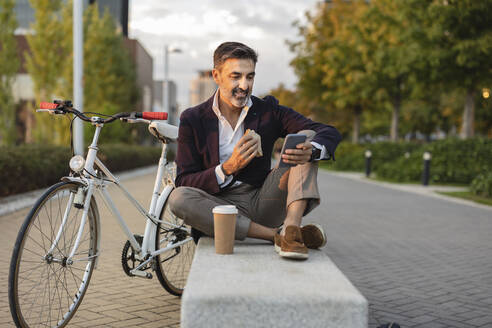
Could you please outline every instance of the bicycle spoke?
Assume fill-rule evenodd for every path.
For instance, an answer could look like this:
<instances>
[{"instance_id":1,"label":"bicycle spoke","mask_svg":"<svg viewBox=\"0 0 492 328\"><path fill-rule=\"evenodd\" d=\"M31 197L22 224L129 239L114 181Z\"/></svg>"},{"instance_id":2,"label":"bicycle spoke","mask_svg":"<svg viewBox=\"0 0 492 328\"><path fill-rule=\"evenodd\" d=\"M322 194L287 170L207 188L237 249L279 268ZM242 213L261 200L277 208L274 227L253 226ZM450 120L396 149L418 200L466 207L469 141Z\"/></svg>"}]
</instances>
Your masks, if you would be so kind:
<instances>
[{"instance_id":1,"label":"bicycle spoke","mask_svg":"<svg viewBox=\"0 0 492 328\"><path fill-rule=\"evenodd\" d=\"M156 272L157 276L163 287L171 293L177 295L181 295L185 285L193 257L195 246L194 242L191 240L179 246L179 254L177 251L177 247L159 255L159 260ZM188 238L190 229L182 220L174 215L166 204L161 214L160 219L176 226L180 228L171 229L165 228L159 226L160 230L156 237L159 241L156 247L162 249L178 241L182 240L179 234L185 233ZM178 229L184 229L180 233Z\"/></svg>"},{"instance_id":2,"label":"bicycle spoke","mask_svg":"<svg viewBox=\"0 0 492 328\"><path fill-rule=\"evenodd\" d=\"M32 310L32 307L34 303L37 299L37 297L39 297L40 292L41 294L42 289L39 289L38 293L37 293L35 298L33 300L31 304L30 309L28 313L28 317ZM33 288L38 287L42 280L44 276L44 273L43 273L40 278L38 282L26 293L29 294L30 294L30 292ZM45 269L46 270L47 270L46 266Z\"/></svg>"},{"instance_id":3,"label":"bicycle spoke","mask_svg":"<svg viewBox=\"0 0 492 328\"><path fill-rule=\"evenodd\" d=\"M46 251L47 248L44 242L44 235L41 229L41 226L39 220L39 213L34 220L33 223L33 224L38 230L41 234L41 238L43 245L43 249L45 249ZM38 221L39 226L36 226L35 222Z\"/></svg>"},{"instance_id":4,"label":"bicycle spoke","mask_svg":"<svg viewBox=\"0 0 492 328\"><path fill-rule=\"evenodd\" d=\"M47 235L46 237L46 233L45 235L40 229L41 234L47 238L45 239L51 240L55 239L53 238L49 239ZM63 253L59 248L57 244L56 246L55 244L56 250L57 248L60 253L60 254L64 254ZM50 242L52 243L54 241Z\"/></svg>"},{"instance_id":5,"label":"bicycle spoke","mask_svg":"<svg viewBox=\"0 0 492 328\"><path fill-rule=\"evenodd\" d=\"M25 248L23 249L26 250L31 253L38 256L42 259L44 258L44 256L37 253L29 249Z\"/></svg>"},{"instance_id":6,"label":"bicycle spoke","mask_svg":"<svg viewBox=\"0 0 492 328\"><path fill-rule=\"evenodd\" d=\"M36 245L40 246L40 248L44 250L46 254L47 250L45 248L36 241L30 236L27 237L32 240Z\"/></svg>"},{"instance_id":7,"label":"bicycle spoke","mask_svg":"<svg viewBox=\"0 0 492 328\"><path fill-rule=\"evenodd\" d=\"M35 267L22 271L19 272L19 275L22 274L29 272L30 272L39 268L40 267L36 266ZM28 278L24 278L22 279L26 279Z\"/></svg>"}]
</instances>

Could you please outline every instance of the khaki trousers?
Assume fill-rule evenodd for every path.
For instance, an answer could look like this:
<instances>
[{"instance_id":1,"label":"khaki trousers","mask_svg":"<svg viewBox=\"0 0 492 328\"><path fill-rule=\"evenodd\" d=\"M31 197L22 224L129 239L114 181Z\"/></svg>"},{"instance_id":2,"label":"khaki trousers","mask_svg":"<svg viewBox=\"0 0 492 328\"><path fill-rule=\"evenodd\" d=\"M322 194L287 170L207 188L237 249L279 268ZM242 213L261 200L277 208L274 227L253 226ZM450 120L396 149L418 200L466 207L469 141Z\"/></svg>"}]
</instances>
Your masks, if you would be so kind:
<instances>
[{"instance_id":1,"label":"khaki trousers","mask_svg":"<svg viewBox=\"0 0 492 328\"><path fill-rule=\"evenodd\" d=\"M235 205L238 209L235 235L237 240L243 240L247 235L251 221L267 227L275 228L283 224L289 204L297 200L306 199L308 203L304 215L306 215L321 203L317 183L317 177L318 167L317 162L308 162L308 163L289 168L276 168L271 171L260 189L245 183L225 189L217 194L211 195L200 189L189 187L178 187L171 194L168 200L172 212L177 216L183 219L185 223L204 233L209 236L213 236L214 230L212 209L218 205ZM314 136L314 131L307 130L299 132L308 135L308 141Z\"/></svg>"}]
</instances>

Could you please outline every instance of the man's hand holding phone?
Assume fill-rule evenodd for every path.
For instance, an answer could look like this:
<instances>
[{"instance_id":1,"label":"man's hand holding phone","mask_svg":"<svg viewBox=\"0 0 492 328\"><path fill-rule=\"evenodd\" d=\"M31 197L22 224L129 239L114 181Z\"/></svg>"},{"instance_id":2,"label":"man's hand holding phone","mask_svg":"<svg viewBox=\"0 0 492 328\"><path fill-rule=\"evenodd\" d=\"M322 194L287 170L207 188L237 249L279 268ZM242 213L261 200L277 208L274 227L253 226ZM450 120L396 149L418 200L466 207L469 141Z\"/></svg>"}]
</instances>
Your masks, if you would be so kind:
<instances>
[{"instance_id":1,"label":"man's hand holding phone","mask_svg":"<svg viewBox=\"0 0 492 328\"><path fill-rule=\"evenodd\" d=\"M286 136L281 152L281 160L278 167L290 167L306 163L310 160L312 152L312 146L310 142L306 140L306 135L302 134L290 134Z\"/></svg>"},{"instance_id":2,"label":"man's hand holding phone","mask_svg":"<svg viewBox=\"0 0 492 328\"><path fill-rule=\"evenodd\" d=\"M307 142L301 143L296 145L296 149L286 149L284 154L282 154L282 161L288 164L297 165L305 164L310 160L312 152L312 143L305 141Z\"/></svg>"}]
</instances>

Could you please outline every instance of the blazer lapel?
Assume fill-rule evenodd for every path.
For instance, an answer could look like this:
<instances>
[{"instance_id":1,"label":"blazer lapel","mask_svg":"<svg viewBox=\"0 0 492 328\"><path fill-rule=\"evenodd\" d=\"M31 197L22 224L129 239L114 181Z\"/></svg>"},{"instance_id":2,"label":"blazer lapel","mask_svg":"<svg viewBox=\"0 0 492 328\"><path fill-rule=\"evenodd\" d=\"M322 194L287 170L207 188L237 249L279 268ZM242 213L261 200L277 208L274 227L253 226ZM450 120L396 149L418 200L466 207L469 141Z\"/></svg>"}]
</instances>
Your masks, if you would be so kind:
<instances>
[{"instance_id":1,"label":"blazer lapel","mask_svg":"<svg viewBox=\"0 0 492 328\"><path fill-rule=\"evenodd\" d=\"M213 100L213 95L207 102L201 116L204 131L204 135L206 135L206 142L210 157L210 165L217 165L219 162L219 140L218 119L214 112L212 108Z\"/></svg>"},{"instance_id":2,"label":"blazer lapel","mask_svg":"<svg viewBox=\"0 0 492 328\"><path fill-rule=\"evenodd\" d=\"M257 131L258 129L260 118L260 109L259 111L260 106L256 105L255 104L255 97L251 96L252 101L252 105L247 114L244 120L244 130L245 132L248 128L249 129Z\"/></svg>"}]
</instances>

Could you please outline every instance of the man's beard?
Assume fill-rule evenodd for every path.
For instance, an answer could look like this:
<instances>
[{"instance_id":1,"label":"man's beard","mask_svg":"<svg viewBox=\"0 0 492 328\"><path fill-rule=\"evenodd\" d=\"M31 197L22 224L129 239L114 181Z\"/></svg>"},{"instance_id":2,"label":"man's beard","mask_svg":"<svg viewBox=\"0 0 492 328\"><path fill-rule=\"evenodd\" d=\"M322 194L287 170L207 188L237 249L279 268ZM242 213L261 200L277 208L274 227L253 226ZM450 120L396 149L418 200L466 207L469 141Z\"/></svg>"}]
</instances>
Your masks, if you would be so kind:
<instances>
[{"instance_id":1,"label":"man's beard","mask_svg":"<svg viewBox=\"0 0 492 328\"><path fill-rule=\"evenodd\" d=\"M243 107L246 105L248 98L250 94L250 90L249 88L245 90L242 89L238 87L232 89L232 95L233 105L237 107Z\"/></svg>"}]
</instances>

